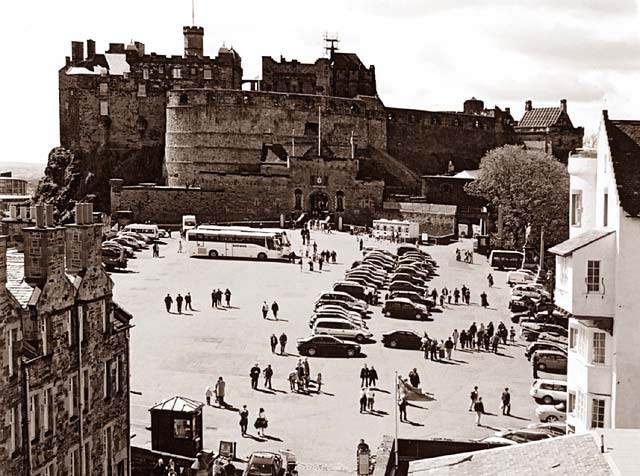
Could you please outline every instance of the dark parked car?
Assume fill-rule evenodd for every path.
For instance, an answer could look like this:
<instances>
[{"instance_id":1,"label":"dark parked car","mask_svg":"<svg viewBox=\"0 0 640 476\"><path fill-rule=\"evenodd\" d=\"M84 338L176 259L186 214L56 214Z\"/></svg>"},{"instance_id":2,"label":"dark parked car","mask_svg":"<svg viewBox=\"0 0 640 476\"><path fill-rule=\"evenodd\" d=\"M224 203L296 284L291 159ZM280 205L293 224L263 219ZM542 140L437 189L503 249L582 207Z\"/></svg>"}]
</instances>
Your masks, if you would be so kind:
<instances>
[{"instance_id":1,"label":"dark parked car","mask_svg":"<svg viewBox=\"0 0 640 476\"><path fill-rule=\"evenodd\" d=\"M393 291L389 294L389 299L398 298L404 298L408 299L417 304L421 304L427 307L428 310L435 306L435 302L431 299L423 296L422 294L412 291L407 291L397 290Z\"/></svg>"},{"instance_id":2,"label":"dark parked car","mask_svg":"<svg viewBox=\"0 0 640 476\"><path fill-rule=\"evenodd\" d=\"M414 319L421 320L429 318L429 313L425 305L417 304L405 298L394 298L386 301L382 309L383 313L386 317L405 319Z\"/></svg>"},{"instance_id":3,"label":"dark parked car","mask_svg":"<svg viewBox=\"0 0 640 476\"><path fill-rule=\"evenodd\" d=\"M330 356L343 356L352 357L359 354L361 349L360 345L343 341L335 337L323 335L317 335L306 338L297 340L297 348L300 355L317 356L323 355Z\"/></svg>"},{"instance_id":4,"label":"dark parked car","mask_svg":"<svg viewBox=\"0 0 640 476\"><path fill-rule=\"evenodd\" d=\"M556 350L562 352L566 355L568 353L566 344L561 344L548 341L535 341L528 345L524 353L528 360L530 360L533 353L539 350Z\"/></svg>"},{"instance_id":5,"label":"dark parked car","mask_svg":"<svg viewBox=\"0 0 640 476\"><path fill-rule=\"evenodd\" d=\"M426 288L418 286L412 283L407 281L403 281L399 280L400 281L395 281L391 282L388 288L390 292L398 290L399 291L412 291L422 295L424 295Z\"/></svg>"},{"instance_id":6,"label":"dark parked car","mask_svg":"<svg viewBox=\"0 0 640 476\"><path fill-rule=\"evenodd\" d=\"M535 341L541 333L545 333L566 338L567 336L567 330L560 326L555 325L532 322L527 322L522 324L522 334L527 341Z\"/></svg>"},{"instance_id":7,"label":"dark parked car","mask_svg":"<svg viewBox=\"0 0 640 476\"><path fill-rule=\"evenodd\" d=\"M419 350L421 347L421 336L415 332L410 330L396 330L382 334L382 342L385 347L409 349L412 350Z\"/></svg>"}]
</instances>

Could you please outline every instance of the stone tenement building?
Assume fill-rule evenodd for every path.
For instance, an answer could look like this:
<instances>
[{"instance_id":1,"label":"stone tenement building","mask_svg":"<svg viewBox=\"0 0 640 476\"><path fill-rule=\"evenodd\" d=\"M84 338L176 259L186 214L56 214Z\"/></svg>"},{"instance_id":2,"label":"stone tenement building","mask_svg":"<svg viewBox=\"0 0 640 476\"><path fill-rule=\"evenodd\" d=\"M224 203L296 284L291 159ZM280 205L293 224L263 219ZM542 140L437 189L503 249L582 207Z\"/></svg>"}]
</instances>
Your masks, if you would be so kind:
<instances>
[{"instance_id":1,"label":"stone tenement building","mask_svg":"<svg viewBox=\"0 0 640 476\"><path fill-rule=\"evenodd\" d=\"M100 254L101 226L92 224L90 204L79 204L76 209L76 223L62 227L53 225L53 207L40 205L35 208L35 226L24 229L24 254L8 249L6 236L0 236L0 406L2 412L0 430L0 473L15 476L85 475L90 476L126 476L129 465L129 315L112 302L112 282L103 269Z\"/></svg>"},{"instance_id":2,"label":"stone tenement building","mask_svg":"<svg viewBox=\"0 0 640 476\"><path fill-rule=\"evenodd\" d=\"M293 192L309 183L312 175L334 177L336 169L318 170L329 158L358 159L351 180L384 180L384 196L399 193L414 195L420 192L419 175L444 173L451 161L456 170L475 169L485 152L499 145L523 143L509 109L485 108L483 101L473 98L465 101L462 112L441 112L386 107L377 95L374 66L365 67L356 54L338 52L332 43L328 57L310 64L262 57L262 80L242 80L241 58L233 49L222 48L214 60L202 55L203 28L184 26L185 44L184 56L146 55L142 43L112 44L105 54L96 54L94 41L88 40L85 58L82 43L72 42L72 57L60 71L61 144L75 155L76 172L87 177L76 184L77 193L97 193L97 207L109 209L108 178L123 178L123 188L118 182L121 204L127 203L128 186L144 182L216 192L224 204L235 200L225 195L233 187L252 196L263 191L254 185L270 180L263 166L263 150L270 145L278 145L289 158L307 157L320 138L320 151L331 150L331 157L318 157L314 171L285 187L288 195L279 196L285 214L295 211ZM255 211L235 207L233 219L244 219ZM326 211L336 212L336 199L332 196ZM356 196L344 203L367 203ZM358 209L359 217L375 212ZM302 202L310 205L313 201L307 195ZM523 134L533 133L529 128L523 128ZM558 129L558 134L572 133ZM350 151L357 144L356 154Z\"/></svg>"}]
</instances>

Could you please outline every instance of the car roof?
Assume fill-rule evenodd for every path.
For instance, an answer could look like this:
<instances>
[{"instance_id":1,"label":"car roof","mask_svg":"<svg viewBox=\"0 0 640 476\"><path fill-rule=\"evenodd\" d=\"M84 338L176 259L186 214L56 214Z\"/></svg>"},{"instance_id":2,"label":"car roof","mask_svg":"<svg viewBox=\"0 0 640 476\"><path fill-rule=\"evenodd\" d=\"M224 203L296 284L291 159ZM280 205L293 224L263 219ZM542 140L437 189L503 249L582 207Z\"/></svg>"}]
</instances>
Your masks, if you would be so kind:
<instances>
[{"instance_id":1,"label":"car roof","mask_svg":"<svg viewBox=\"0 0 640 476\"><path fill-rule=\"evenodd\" d=\"M567 385L567 381L555 379L539 378L538 379L534 379L534 381L532 382L543 383L560 384Z\"/></svg>"},{"instance_id":2,"label":"car roof","mask_svg":"<svg viewBox=\"0 0 640 476\"><path fill-rule=\"evenodd\" d=\"M396 302L407 303L412 305L416 305L412 301L407 298L401 297L397 297L399 298L393 298L389 299L386 301L387 303L392 302Z\"/></svg>"},{"instance_id":3,"label":"car roof","mask_svg":"<svg viewBox=\"0 0 640 476\"><path fill-rule=\"evenodd\" d=\"M549 350L545 349L543 350L539 350L535 352L539 355L558 355L563 357L567 357L567 354L563 353L564 352L553 350Z\"/></svg>"},{"instance_id":4,"label":"car roof","mask_svg":"<svg viewBox=\"0 0 640 476\"><path fill-rule=\"evenodd\" d=\"M403 332L413 334L419 337L423 337L415 331L414 330L406 329L395 329L384 333L382 334L387 335L399 332Z\"/></svg>"},{"instance_id":5,"label":"car roof","mask_svg":"<svg viewBox=\"0 0 640 476\"><path fill-rule=\"evenodd\" d=\"M314 325L316 325L319 323L323 322L336 323L341 322L339 323L349 322L349 321L342 318L336 317L318 317L316 320Z\"/></svg>"}]
</instances>

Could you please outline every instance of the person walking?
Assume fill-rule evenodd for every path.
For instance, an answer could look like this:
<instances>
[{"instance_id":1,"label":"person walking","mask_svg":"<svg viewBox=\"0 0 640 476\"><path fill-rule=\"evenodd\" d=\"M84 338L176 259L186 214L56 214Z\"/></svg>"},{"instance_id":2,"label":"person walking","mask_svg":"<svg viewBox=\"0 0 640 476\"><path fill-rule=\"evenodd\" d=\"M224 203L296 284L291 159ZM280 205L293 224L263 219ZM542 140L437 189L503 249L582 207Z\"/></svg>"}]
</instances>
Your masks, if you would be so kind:
<instances>
[{"instance_id":1,"label":"person walking","mask_svg":"<svg viewBox=\"0 0 640 476\"><path fill-rule=\"evenodd\" d=\"M222 301L223 293L221 289L219 287L216 292L217 300L217 305L218 307L222 307Z\"/></svg>"},{"instance_id":2,"label":"person walking","mask_svg":"<svg viewBox=\"0 0 640 476\"><path fill-rule=\"evenodd\" d=\"M249 412L247 408L247 405L243 405L243 406L239 413L240 419L239 423L241 431L241 434L243 437L246 436L248 425Z\"/></svg>"},{"instance_id":3,"label":"person walking","mask_svg":"<svg viewBox=\"0 0 640 476\"><path fill-rule=\"evenodd\" d=\"M451 356L454 345L452 339L449 337L445 343L445 347L447 358L447 360L451 360Z\"/></svg>"},{"instance_id":4,"label":"person walking","mask_svg":"<svg viewBox=\"0 0 640 476\"><path fill-rule=\"evenodd\" d=\"M459 338L459 334L457 329L454 329L453 334L452 332L453 349L457 349L457 346Z\"/></svg>"},{"instance_id":5,"label":"person walking","mask_svg":"<svg viewBox=\"0 0 640 476\"><path fill-rule=\"evenodd\" d=\"M318 259L318 266L320 271L322 271L324 260L324 253L321 253L320 257Z\"/></svg>"},{"instance_id":6,"label":"person walking","mask_svg":"<svg viewBox=\"0 0 640 476\"><path fill-rule=\"evenodd\" d=\"M296 390L297 374L296 370L293 370L289 373L288 378L290 385L290 390L293 392L297 391Z\"/></svg>"},{"instance_id":7,"label":"person walking","mask_svg":"<svg viewBox=\"0 0 640 476\"><path fill-rule=\"evenodd\" d=\"M375 387L378 379L378 375L376 369L372 365L369 370L369 373L368 378L369 382L368 385L372 387Z\"/></svg>"},{"instance_id":8,"label":"person walking","mask_svg":"<svg viewBox=\"0 0 640 476\"><path fill-rule=\"evenodd\" d=\"M226 382L224 381L222 376L221 375L216 383L215 388L216 401L219 406L224 406L225 404L224 399L226 391Z\"/></svg>"},{"instance_id":9,"label":"person walking","mask_svg":"<svg viewBox=\"0 0 640 476\"><path fill-rule=\"evenodd\" d=\"M261 372L261 370L257 363L255 363L253 367L250 369L251 387L252 389L256 390L258 386L258 380L260 376Z\"/></svg>"},{"instance_id":10,"label":"person walking","mask_svg":"<svg viewBox=\"0 0 640 476\"><path fill-rule=\"evenodd\" d=\"M367 410L370 412L374 412L375 396L373 389L369 388L367 392Z\"/></svg>"},{"instance_id":11,"label":"person walking","mask_svg":"<svg viewBox=\"0 0 640 476\"><path fill-rule=\"evenodd\" d=\"M178 250L177 252L179 253L183 253L183 248L182 239L179 239Z\"/></svg>"},{"instance_id":12,"label":"person walking","mask_svg":"<svg viewBox=\"0 0 640 476\"><path fill-rule=\"evenodd\" d=\"M426 333L425 333L423 337L421 339L421 349L423 352L425 361L427 358L428 360L430 346L430 342L428 337Z\"/></svg>"},{"instance_id":13,"label":"person walking","mask_svg":"<svg viewBox=\"0 0 640 476\"><path fill-rule=\"evenodd\" d=\"M368 369L366 364L364 364L364 365L360 372L361 383L361 387L363 387L363 388L367 385L369 376L369 369Z\"/></svg>"},{"instance_id":14,"label":"person walking","mask_svg":"<svg viewBox=\"0 0 640 476\"><path fill-rule=\"evenodd\" d=\"M420 378L419 376L416 368L415 368L411 371L410 371L408 375L411 385L416 388L419 388L420 384Z\"/></svg>"},{"instance_id":15,"label":"person walking","mask_svg":"<svg viewBox=\"0 0 640 476\"><path fill-rule=\"evenodd\" d=\"M215 288L213 288L211 294L211 307L213 308L217 307L217 296Z\"/></svg>"},{"instance_id":16,"label":"person walking","mask_svg":"<svg viewBox=\"0 0 640 476\"><path fill-rule=\"evenodd\" d=\"M481 305L483 308L487 308L489 305L486 292L483 291L480 296L481 298Z\"/></svg>"},{"instance_id":17,"label":"person walking","mask_svg":"<svg viewBox=\"0 0 640 476\"><path fill-rule=\"evenodd\" d=\"M479 394L478 392L478 388L476 385L472 391L471 390L470 397L470 401L471 399L470 405L468 411L472 411L474 410L474 406L478 399Z\"/></svg>"},{"instance_id":18,"label":"person walking","mask_svg":"<svg viewBox=\"0 0 640 476\"><path fill-rule=\"evenodd\" d=\"M454 298L454 302L456 305L459 304L460 295L460 291L456 288L455 287L453 294Z\"/></svg>"},{"instance_id":19,"label":"person walking","mask_svg":"<svg viewBox=\"0 0 640 476\"><path fill-rule=\"evenodd\" d=\"M188 310L193 311L192 304L191 306L192 300L190 293L188 291L184 298L185 306L185 310Z\"/></svg>"},{"instance_id":20,"label":"person walking","mask_svg":"<svg viewBox=\"0 0 640 476\"><path fill-rule=\"evenodd\" d=\"M263 319L267 319L268 314L269 310L269 307L266 301L265 302L264 300L261 308L263 317Z\"/></svg>"},{"instance_id":21,"label":"person walking","mask_svg":"<svg viewBox=\"0 0 640 476\"><path fill-rule=\"evenodd\" d=\"M360 391L359 404L360 402L360 413L362 413L366 412L367 408L367 389L366 387L362 387Z\"/></svg>"},{"instance_id":22,"label":"person walking","mask_svg":"<svg viewBox=\"0 0 640 476\"><path fill-rule=\"evenodd\" d=\"M407 400L405 396L402 396L398 403L400 416L400 422L407 421L407 408L408 404Z\"/></svg>"},{"instance_id":23,"label":"person walking","mask_svg":"<svg viewBox=\"0 0 640 476\"><path fill-rule=\"evenodd\" d=\"M275 320L278 320L278 315L279 307L278 303L274 300L271 306L271 309L274 316Z\"/></svg>"},{"instance_id":24,"label":"person walking","mask_svg":"<svg viewBox=\"0 0 640 476\"><path fill-rule=\"evenodd\" d=\"M270 390L272 390L272 385L271 381L273 374L273 369L272 369L270 364L268 364L266 368L265 368L263 372L264 376L264 386Z\"/></svg>"},{"instance_id":25,"label":"person walking","mask_svg":"<svg viewBox=\"0 0 640 476\"><path fill-rule=\"evenodd\" d=\"M505 388L505 389L502 393L501 397L502 405L502 414L505 415L510 416L510 412L511 408L510 400L511 396L509 392L509 388Z\"/></svg>"},{"instance_id":26,"label":"person walking","mask_svg":"<svg viewBox=\"0 0 640 476\"><path fill-rule=\"evenodd\" d=\"M278 343L278 339L275 334L272 334L270 337L270 342L272 353L274 353L276 352L276 348Z\"/></svg>"},{"instance_id":27,"label":"person walking","mask_svg":"<svg viewBox=\"0 0 640 476\"><path fill-rule=\"evenodd\" d=\"M265 410L262 408L260 408L255 422L254 425L257 430L258 434L259 435L257 436L264 437L264 431L268 426L268 422L266 418Z\"/></svg>"},{"instance_id":28,"label":"person walking","mask_svg":"<svg viewBox=\"0 0 640 476\"><path fill-rule=\"evenodd\" d=\"M171 312L171 308L173 301L173 300L170 295L171 294L167 294L167 295L164 299L165 304L167 312L169 313Z\"/></svg>"},{"instance_id":29,"label":"person walking","mask_svg":"<svg viewBox=\"0 0 640 476\"><path fill-rule=\"evenodd\" d=\"M208 406L212 405L211 404L211 398L213 395L213 393L210 386L207 386L205 393L207 405Z\"/></svg>"},{"instance_id":30,"label":"person walking","mask_svg":"<svg viewBox=\"0 0 640 476\"><path fill-rule=\"evenodd\" d=\"M176 302L178 313L181 314L182 312L182 308L183 298L179 293L176 298Z\"/></svg>"},{"instance_id":31,"label":"person walking","mask_svg":"<svg viewBox=\"0 0 640 476\"><path fill-rule=\"evenodd\" d=\"M510 335L510 342L511 344L515 344L515 340L516 332L513 326L511 326L510 329L509 333Z\"/></svg>"},{"instance_id":32,"label":"person walking","mask_svg":"<svg viewBox=\"0 0 640 476\"><path fill-rule=\"evenodd\" d=\"M230 307L231 295L231 291L227 288L224 293L226 302L226 307Z\"/></svg>"},{"instance_id":33,"label":"person walking","mask_svg":"<svg viewBox=\"0 0 640 476\"><path fill-rule=\"evenodd\" d=\"M321 393L322 381L322 375L320 372L317 374L316 381L316 385L317 393L319 394Z\"/></svg>"},{"instance_id":34,"label":"person walking","mask_svg":"<svg viewBox=\"0 0 640 476\"><path fill-rule=\"evenodd\" d=\"M467 334L465 329L463 329L460 333L459 339L460 341L461 349L465 349L467 342ZM455 343L454 341L454 349L456 348Z\"/></svg>"},{"instance_id":35,"label":"person walking","mask_svg":"<svg viewBox=\"0 0 640 476\"><path fill-rule=\"evenodd\" d=\"M490 288L493 287L494 281L493 277L491 273L489 273L487 277L488 284Z\"/></svg>"},{"instance_id":36,"label":"person walking","mask_svg":"<svg viewBox=\"0 0 640 476\"><path fill-rule=\"evenodd\" d=\"M476 424L477 426L481 426L481 417L485 410L484 409L484 405L482 401L482 397L478 397L478 398L474 405L474 410L476 413Z\"/></svg>"},{"instance_id":37,"label":"person walking","mask_svg":"<svg viewBox=\"0 0 640 476\"><path fill-rule=\"evenodd\" d=\"M287 342L287 337L285 333L284 332L280 335L279 339L280 347L280 353L281 355L285 355L285 349Z\"/></svg>"},{"instance_id":38,"label":"person walking","mask_svg":"<svg viewBox=\"0 0 640 476\"><path fill-rule=\"evenodd\" d=\"M305 357L302 362L303 368L303 375L305 383L305 387L308 389L310 381L310 366L308 362L308 359Z\"/></svg>"}]
</instances>

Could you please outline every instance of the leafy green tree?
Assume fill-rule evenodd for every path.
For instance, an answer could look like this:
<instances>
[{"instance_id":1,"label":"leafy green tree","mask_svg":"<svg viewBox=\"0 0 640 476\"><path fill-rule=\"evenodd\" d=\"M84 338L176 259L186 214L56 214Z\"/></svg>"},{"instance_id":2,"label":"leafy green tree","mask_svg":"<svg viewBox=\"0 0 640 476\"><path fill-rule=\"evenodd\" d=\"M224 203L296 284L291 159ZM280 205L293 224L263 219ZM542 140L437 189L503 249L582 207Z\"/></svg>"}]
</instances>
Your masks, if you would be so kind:
<instances>
[{"instance_id":1,"label":"leafy green tree","mask_svg":"<svg viewBox=\"0 0 640 476\"><path fill-rule=\"evenodd\" d=\"M540 244L540 230L544 226L545 249L568 239L569 181L569 175L565 166L552 156L542 151L527 150L520 146L507 145L489 151L481 161L478 178L466 186L466 192L484 198L488 203L490 219L497 224L498 208L502 210L503 224L502 242L504 247L522 250L529 225L529 242L538 251ZM494 241L500 238L495 230L492 237Z\"/></svg>"}]
</instances>

